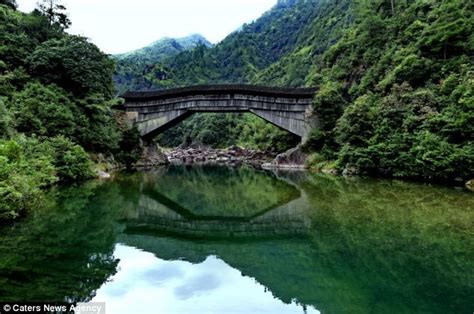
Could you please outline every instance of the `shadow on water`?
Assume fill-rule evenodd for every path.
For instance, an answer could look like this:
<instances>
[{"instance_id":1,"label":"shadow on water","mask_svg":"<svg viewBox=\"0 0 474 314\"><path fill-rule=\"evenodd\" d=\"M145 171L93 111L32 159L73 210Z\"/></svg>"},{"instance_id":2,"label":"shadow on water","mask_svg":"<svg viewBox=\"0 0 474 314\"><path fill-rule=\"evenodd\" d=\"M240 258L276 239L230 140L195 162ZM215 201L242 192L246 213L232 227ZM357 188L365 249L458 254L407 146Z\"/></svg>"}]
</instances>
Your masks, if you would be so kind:
<instances>
[{"instance_id":1,"label":"shadow on water","mask_svg":"<svg viewBox=\"0 0 474 314\"><path fill-rule=\"evenodd\" d=\"M244 168L236 169L208 167L171 167L156 171L119 175L114 181L58 190L47 200L50 204L27 220L2 230L0 237L0 299L5 300L90 300L102 284L117 272L117 261L113 251L117 243L152 253L161 260L183 261L198 265L213 255L266 287L276 298L288 304L293 302L318 309L324 313L471 313L474 305L474 242L473 238L474 198L472 194L447 188L389 180L347 179L297 172L263 172Z\"/></svg>"}]
</instances>

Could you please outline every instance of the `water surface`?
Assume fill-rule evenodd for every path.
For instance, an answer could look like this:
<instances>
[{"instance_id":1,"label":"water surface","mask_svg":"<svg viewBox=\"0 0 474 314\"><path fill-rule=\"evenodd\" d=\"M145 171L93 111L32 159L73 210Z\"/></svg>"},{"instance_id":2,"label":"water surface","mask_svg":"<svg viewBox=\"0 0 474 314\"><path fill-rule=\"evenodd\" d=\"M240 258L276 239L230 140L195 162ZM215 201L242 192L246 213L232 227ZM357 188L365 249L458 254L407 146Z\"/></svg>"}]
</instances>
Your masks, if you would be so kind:
<instances>
[{"instance_id":1,"label":"water surface","mask_svg":"<svg viewBox=\"0 0 474 314\"><path fill-rule=\"evenodd\" d=\"M455 313L472 313L474 306L474 194L450 188L388 180L348 179L297 172L268 172L245 168L174 166L153 171L118 175L113 180L104 182L95 181L79 186L53 190L41 208L19 223L0 229L0 301L105 301L108 313Z\"/></svg>"}]
</instances>

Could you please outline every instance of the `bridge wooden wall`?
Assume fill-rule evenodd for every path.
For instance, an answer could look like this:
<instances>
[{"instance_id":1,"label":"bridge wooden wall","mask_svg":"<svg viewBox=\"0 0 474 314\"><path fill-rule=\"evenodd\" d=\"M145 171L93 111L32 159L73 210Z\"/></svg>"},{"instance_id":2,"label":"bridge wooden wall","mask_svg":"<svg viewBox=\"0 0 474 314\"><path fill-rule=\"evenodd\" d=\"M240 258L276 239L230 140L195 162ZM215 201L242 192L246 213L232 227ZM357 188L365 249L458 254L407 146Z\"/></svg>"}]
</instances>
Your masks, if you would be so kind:
<instances>
[{"instance_id":1,"label":"bridge wooden wall","mask_svg":"<svg viewBox=\"0 0 474 314\"><path fill-rule=\"evenodd\" d=\"M208 90L204 91L188 89L183 92L174 92L169 91L144 93L128 93L123 96L126 100L125 111L135 113L135 122L142 137L150 138L178 123L193 113L198 112L251 112L277 126L303 138L307 136L312 128L311 109L311 104L314 93L305 89L298 94L298 89L276 92L252 90L239 89L233 90L224 90L220 89L216 91Z\"/></svg>"}]
</instances>

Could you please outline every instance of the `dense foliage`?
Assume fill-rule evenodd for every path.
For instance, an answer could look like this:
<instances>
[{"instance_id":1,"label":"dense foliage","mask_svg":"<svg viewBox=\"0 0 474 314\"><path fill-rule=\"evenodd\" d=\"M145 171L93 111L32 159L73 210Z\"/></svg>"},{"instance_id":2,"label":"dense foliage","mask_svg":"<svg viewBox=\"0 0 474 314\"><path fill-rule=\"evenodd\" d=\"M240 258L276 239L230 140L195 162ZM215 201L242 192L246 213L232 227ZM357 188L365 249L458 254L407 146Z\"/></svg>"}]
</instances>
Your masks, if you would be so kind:
<instances>
[{"instance_id":1,"label":"dense foliage","mask_svg":"<svg viewBox=\"0 0 474 314\"><path fill-rule=\"evenodd\" d=\"M354 173L447 181L467 180L474 175L474 116L473 81L474 29L473 23L474 3L467 1L397 1L381 0L363 1L335 0L312 0L308 1L282 1L259 19L230 35L214 47L199 47L160 62L158 67L166 71L166 79L155 81L155 88L200 83L214 83L239 82L285 86L316 86L320 89L312 105L321 125L314 130L305 146L309 152L319 152L316 159L318 164L328 163L340 170ZM216 115L211 118L197 116L176 129L164 134L163 138L180 137L182 143L188 138L198 139L206 137L211 125L227 123L227 115ZM265 128L264 123L258 120L259 126L254 128L247 115L230 120L231 134L238 133L237 139L217 135L215 144L223 145L222 141L250 145L262 137L256 131ZM259 147L274 147L276 137L279 144L285 142L276 129L267 129L267 135Z\"/></svg>"},{"instance_id":2,"label":"dense foliage","mask_svg":"<svg viewBox=\"0 0 474 314\"><path fill-rule=\"evenodd\" d=\"M11 1L0 2L0 188L0 220L13 219L25 211L36 207L44 188L58 182L78 182L94 176L93 167L87 152L109 156L119 153L126 141L111 108L115 103L112 77L114 69L113 61L85 38L68 34L64 31L70 24L64 7L57 1L48 0L40 3L39 8L28 15L15 10L15 3ZM128 151L134 152L134 147Z\"/></svg>"},{"instance_id":3,"label":"dense foliage","mask_svg":"<svg viewBox=\"0 0 474 314\"><path fill-rule=\"evenodd\" d=\"M57 182L69 182L85 180L93 177L92 166L88 155L83 148L64 137L42 138L30 138L22 136L9 140L0 140L0 220L8 220L16 218L26 210L38 207L42 196L42 188L48 187Z\"/></svg>"},{"instance_id":4,"label":"dense foliage","mask_svg":"<svg viewBox=\"0 0 474 314\"><path fill-rule=\"evenodd\" d=\"M112 74L114 70L114 65L107 55L105 55L94 45L88 42L86 38L68 35L58 39L49 40L36 47L32 54L27 57L27 65L32 75L39 78L46 83L55 83L76 96L81 97L91 94L98 93L108 98L113 96L114 87L112 81Z\"/></svg>"},{"instance_id":5,"label":"dense foliage","mask_svg":"<svg viewBox=\"0 0 474 314\"><path fill-rule=\"evenodd\" d=\"M319 95L313 105L323 121L327 116L332 124L328 130L319 130L323 135L319 140L330 148L325 155L328 159L336 157L339 170L350 168L357 173L444 181L467 180L474 174L474 118L473 77L474 29L472 17L474 7L472 3L461 1L435 2L415 1L395 3L393 10L389 1L374 1L355 6L357 22L345 31L343 37L326 51L318 69L320 76L314 79L324 91L335 87L334 93ZM338 98L342 99L327 112L325 102L332 102Z\"/></svg>"}]
</instances>

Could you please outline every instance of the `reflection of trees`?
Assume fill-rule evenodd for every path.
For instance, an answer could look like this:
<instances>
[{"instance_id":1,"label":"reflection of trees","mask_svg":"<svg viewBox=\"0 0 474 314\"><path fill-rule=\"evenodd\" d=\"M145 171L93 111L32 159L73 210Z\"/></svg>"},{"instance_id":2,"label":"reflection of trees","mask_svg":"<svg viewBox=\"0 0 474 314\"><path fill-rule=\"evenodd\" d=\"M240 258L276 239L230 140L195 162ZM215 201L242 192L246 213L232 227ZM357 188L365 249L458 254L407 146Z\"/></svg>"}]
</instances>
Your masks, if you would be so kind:
<instances>
[{"instance_id":1,"label":"reflection of trees","mask_svg":"<svg viewBox=\"0 0 474 314\"><path fill-rule=\"evenodd\" d=\"M288 304L295 299L300 303L314 306L324 312L333 313L411 313L415 312L438 313L467 313L471 307L470 301L473 290L473 242L471 234L473 218L474 199L470 195L450 189L393 181L347 180L340 178L313 175L296 177L278 173L279 177L298 183L308 196L312 209L310 213L312 227L309 239L293 238L240 240L214 239L195 241L141 234L138 229L132 234L121 234L121 242L155 253L160 258L172 260L181 258L196 263L203 261L209 255L216 255L246 275L252 277L265 286L277 297Z\"/></svg>"},{"instance_id":2,"label":"reflection of trees","mask_svg":"<svg viewBox=\"0 0 474 314\"><path fill-rule=\"evenodd\" d=\"M473 266L474 256L472 235L474 199L471 195L451 189L391 180L368 180L360 179L346 180L341 178L313 175L301 185L317 208L311 216L314 231L312 241L317 252L320 267L330 270L333 278L338 280L341 291L357 292L361 307L359 312L366 312L369 308L374 312L386 312L391 308L399 312L461 313L469 311L469 300L474 288ZM329 311L336 304L328 300L327 307Z\"/></svg>"},{"instance_id":3,"label":"reflection of trees","mask_svg":"<svg viewBox=\"0 0 474 314\"><path fill-rule=\"evenodd\" d=\"M310 223L307 218L304 207L305 197L296 186L266 173L246 168L232 169L220 166L198 167L172 166L172 167L142 174L141 192L136 207L127 213L126 219L127 233L137 229L141 232L145 230L169 234L181 237L226 238L256 238L294 235L295 236L305 235ZM200 208L196 209L195 198L200 198Z\"/></svg>"},{"instance_id":4,"label":"reflection of trees","mask_svg":"<svg viewBox=\"0 0 474 314\"><path fill-rule=\"evenodd\" d=\"M114 259L113 254L116 233L114 219L120 194L116 187L108 185L98 186L95 182L84 186L61 189L53 192L44 208L36 210L29 219L11 227L4 228L0 237L0 300L5 301L88 301L98 288L115 272L118 261Z\"/></svg>"},{"instance_id":5,"label":"reflection of trees","mask_svg":"<svg viewBox=\"0 0 474 314\"><path fill-rule=\"evenodd\" d=\"M175 166L161 172L151 172L146 174L146 181L150 183L145 186L149 193L155 191L184 208L196 216L233 217L250 217L286 203L300 196L299 191L294 187L266 173L243 167L234 169L226 167L212 166L193 167Z\"/></svg>"},{"instance_id":6,"label":"reflection of trees","mask_svg":"<svg viewBox=\"0 0 474 314\"><path fill-rule=\"evenodd\" d=\"M89 300L93 295L95 290L115 272L117 262L112 255L116 233L120 242L146 250L166 260L184 259L194 263L202 262L208 255L216 255L235 268L266 286L276 297L287 303L295 300L329 313L411 313L415 312L436 313L467 313L472 310L474 255L472 239L474 198L469 194L454 190L395 181L352 180L299 173L278 173L274 180L298 185L306 203L302 217L311 224L305 227L305 237L296 237L289 233L279 238L272 236L246 238L206 237L212 233L205 230L199 240L190 240L174 237L164 237L144 232L139 228L128 234L120 233L114 221L120 213L125 220L140 218L139 208L144 199L150 198L150 187L155 188L154 182L167 174L160 172L120 176L112 182L100 185L93 184L56 191L57 197L55 203L35 212L32 217L14 226L2 229L0 237L0 300ZM272 228L282 230L290 220L271 211L257 218L278 221ZM194 173L189 179L198 187L202 175ZM156 199L146 207L155 211ZM260 197L259 191L251 197Z\"/></svg>"}]
</instances>

